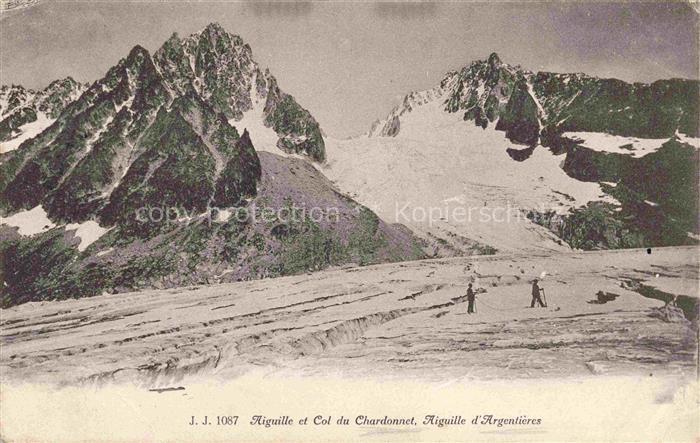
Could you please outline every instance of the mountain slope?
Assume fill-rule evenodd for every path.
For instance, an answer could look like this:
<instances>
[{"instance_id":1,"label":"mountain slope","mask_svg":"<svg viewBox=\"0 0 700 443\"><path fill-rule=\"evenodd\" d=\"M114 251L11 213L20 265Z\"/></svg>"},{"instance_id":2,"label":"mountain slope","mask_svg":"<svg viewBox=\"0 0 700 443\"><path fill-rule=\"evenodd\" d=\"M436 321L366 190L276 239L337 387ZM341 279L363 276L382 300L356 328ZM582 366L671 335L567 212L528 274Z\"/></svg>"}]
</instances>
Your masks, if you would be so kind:
<instances>
[{"instance_id":1,"label":"mountain slope","mask_svg":"<svg viewBox=\"0 0 700 443\"><path fill-rule=\"evenodd\" d=\"M393 120L420 104L440 97L447 112L463 112L464 119L483 127L495 123L498 129L505 131L512 142L530 145L542 138L573 131L606 133L622 136L645 138L668 138L679 132L691 137L700 137L698 99L700 85L699 81L679 79L660 80L650 84L635 83L631 84L615 79L603 79L582 74L535 73L502 62L497 54L492 53L487 60L476 61L458 71L447 72L439 86L428 91L408 94L401 105L397 106L384 121L376 123L369 135L396 135L399 131L391 131Z\"/></svg>"},{"instance_id":2,"label":"mountain slope","mask_svg":"<svg viewBox=\"0 0 700 443\"><path fill-rule=\"evenodd\" d=\"M326 151L317 122L291 96L280 90L274 77L255 63L249 46L214 23L182 40L175 34L153 55L138 45L74 101L68 103L47 128L8 155L0 157L0 209L5 217L0 231L0 251L4 256L3 305L39 299L75 297L145 288L253 278L303 272L337 264L412 259L422 255L412 235L401 228L383 223L370 211L338 193L307 161L323 160ZM299 205L307 211L294 220L280 220L279 212ZM325 216L319 221L307 212L313 208ZM269 211L271 217L260 219L255 211ZM331 211L338 211L337 219L326 220ZM272 186L269 180L278 180L286 186ZM261 148L256 149L258 134Z\"/></svg>"},{"instance_id":3,"label":"mountain slope","mask_svg":"<svg viewBox=\"0 0 700 443\"><path fill-rule=\"evenodd\" d=\"M278 87L276 79L267 70L262 71L252 57L251 48L238 36L229 34L217 24L212 24L200 32L181 40L175 33L153 56L163 78L178 95L193 90L216 111L235 121L240 121L247 113L256 111L256 105L263 105L262 117L266 126L272 128L279 137L277 146L285 152L305 154L317 161L323 160L325 155L324 144L319 126L307 110L301 107L291 95L285 93Z\"/></svg>"},{"instance_id":4,"label":"mountain slope","mask_svg":"<svg viewBox=\"0 0 700 443\"><path fill-rule=\"evenodd\" d=\"M420 214L432 208L438 216L429 222L414 220L406 221L448 249L464 250L462 238L472 239L501 250L561 249L563 241L572 247L589 249L689 244L695 242L698 186L698 82L678 79L657 81L651 84L629 84L615 79L601 79L581 74L534 73L503 63L495 53L486 60L474 62L460 70L447 73L438 86L429 90L410 93L385 119L374 123L366 136L350 141L329 141L329 175L366 205L383 207L386 219L406 218L396 210L406 204ZM455 221L454 211L486 211L491 220ZM495 211L508 210L519 215L516 222L493 222ZM544 227L560 239L554 238L539 228ZM352 170L369 171L357 177Z\"/></svg>"},{"instance_id":5,"label":"mountain slope","mask_svg":"<svg viewBox=\"0 0 700 443\"><path fill-rule=\"evenodd\" d=\"M560 160L545 149L536 149L527 162L514 161L505 149L514 145L500 132L491 127L484 129L464 122L460 114L443 112L440 99L415 108L401 117L401 130L395 137L374 137L349 140L327 140L329 160L323 170L325 174L356 199L374 210L387 221L403 223L420 232L429 243L434 243L437 255L477 254L490 251L510 252L528 250L563 251L569 249L547 230L529 221L526 216L527 211L548 208L566 208L600 198L605 194L597 183L581 183L569 177L558 167Z\"/></svg>"}]
</instances>

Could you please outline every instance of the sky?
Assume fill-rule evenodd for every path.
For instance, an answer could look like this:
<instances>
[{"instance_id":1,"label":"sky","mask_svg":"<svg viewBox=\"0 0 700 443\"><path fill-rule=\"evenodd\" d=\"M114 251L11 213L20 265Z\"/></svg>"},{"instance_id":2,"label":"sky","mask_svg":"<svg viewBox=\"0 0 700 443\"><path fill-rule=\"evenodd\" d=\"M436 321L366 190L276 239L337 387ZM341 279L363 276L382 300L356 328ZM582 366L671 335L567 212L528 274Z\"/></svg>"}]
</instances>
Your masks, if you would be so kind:
<instances>
[{"instance_id":1,"label":"sky","mask_svg":"<svg viewBox=\"0 0 700 443\"><path fill-rule=\"evenodd\" d=\"M269 67L281 87L312 113L326 133L340 138L366 132L374 120L385 116L409 91L427 89L437 85L445 73L497 52L503 61L534 71L576 72L631 81L649 82L663 78L698 78L698 12L685 3L522 2L424 2L396 3L348 2L206 2L161 1L99 2L44 1L28 8L3 13L0 19L0 84L20 84L32 88L42 88L55 79L71 76L87 83L98 79L137 43L153 52L175 31L183 37L201 29L211 22L218 22L230 32L239 35L252 47L254 58L263 67Z\"/></svg>"}]
</instances>

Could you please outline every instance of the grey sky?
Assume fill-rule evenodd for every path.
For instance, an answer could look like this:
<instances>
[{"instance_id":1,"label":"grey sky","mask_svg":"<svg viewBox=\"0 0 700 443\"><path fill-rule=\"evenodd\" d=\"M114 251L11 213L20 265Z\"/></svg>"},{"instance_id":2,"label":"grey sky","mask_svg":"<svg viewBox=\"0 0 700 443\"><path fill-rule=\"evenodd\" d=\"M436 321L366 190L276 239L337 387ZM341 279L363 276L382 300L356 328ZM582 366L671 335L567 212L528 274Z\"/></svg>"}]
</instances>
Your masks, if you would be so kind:
<instances>
[{"instance_id":1,"label":"grey sky","mask_svg":"<svg viewBox=\"0 0 700 443\"><path fill-rule=\"evenodd\" d=\"M48 2L6 14L0 21L0 84L18 83L30 87L43 87L54 79L70 75L81 81L95 81L138 43L154 52L170 34L189 35L215 20L250 44L257 62L270 68L282 87L313 113L327 133L341 137L366 131L373 120L384 116L406 92L435 86L446 72L497 51L504 61L535 71L580 72L632 81L648 81L673 77L698 78L698 13L684 3L541 3L527 2L411 3L307 2L302 3L162 2Z\"/></svg>"}]
</instances>

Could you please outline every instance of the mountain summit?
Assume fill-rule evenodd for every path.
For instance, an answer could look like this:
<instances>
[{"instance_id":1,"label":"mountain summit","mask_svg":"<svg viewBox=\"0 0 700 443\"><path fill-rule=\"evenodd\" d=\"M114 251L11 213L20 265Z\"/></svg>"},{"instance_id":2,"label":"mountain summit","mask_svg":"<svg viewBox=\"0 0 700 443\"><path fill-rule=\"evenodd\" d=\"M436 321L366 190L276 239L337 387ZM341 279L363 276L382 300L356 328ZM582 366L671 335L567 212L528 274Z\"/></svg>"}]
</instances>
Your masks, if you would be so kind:
<instances>
[{"instance_id":1,"label":"mountain summit","mask_svg":"<svg viewBox=\"0 0 700 443\"><path fill-rule=\"evenodd\" d=\"M235 121L241 121L249 112L262 119L264 125L274 130L278 137L277 147L286 152L304 154L319 162L325 159L324 141L318 124L307 110L298 105L294 98L280 90L275 79L268 70L261 70L253 58L251 48L239 36L227 33L219 24L212 23L203 30L181 40L176 33L153 55L155 63L169 87L177 94L182 95L192 91L197 94L218 112Z\"/></svg>"}]
</instances>

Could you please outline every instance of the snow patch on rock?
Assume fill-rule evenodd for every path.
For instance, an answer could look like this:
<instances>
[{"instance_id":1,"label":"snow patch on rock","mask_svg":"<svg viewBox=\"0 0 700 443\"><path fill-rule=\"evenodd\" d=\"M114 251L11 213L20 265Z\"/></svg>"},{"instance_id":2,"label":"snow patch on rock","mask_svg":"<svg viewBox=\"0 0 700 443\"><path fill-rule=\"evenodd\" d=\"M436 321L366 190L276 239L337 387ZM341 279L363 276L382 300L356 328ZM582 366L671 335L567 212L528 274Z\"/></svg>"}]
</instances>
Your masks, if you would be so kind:
<instances>
[{"instance_id":1,"label":"snow patch on rock","mask_svg":"<svg viewBox=\"0 0 700 443\"><path fill-rule=\"evenodd\" d=\"M108 254L114 251L114 249L115 248L111 247L109 249L101 251L96 254L97 257L100 257Z\"/></svg>"},{"instance_id":2,"label":"snow patch on rock","mask_svg":"<svg viewBox=\"0 0 700 443\"><path fill-rule=\"evenodd\" d=\"M633 137L618 136L605 133L589 132L564 132L563 136L579 141L583 146L596 151L630 155L633 157L641 157L656 151L670 139L648 139Z\"/></svg>"},{"instance_id":3,"label":"snow patch on rock","mask_svg":"<svg viewBox=\"0 0 700 443\"><path fill-rule=\"evenodd\" d=\"M70 231L75 230L74 235L80 238L80 243L77 250L81 251L85 250L88 246L96 241L110 229L101 227L97 222L90 220L79 224L69 224L65 226L66 231Z\"/></svg>"},{"instance_id":4,"label":"snow patch on rock","mask_svg":"<svg viewBox=\"0 0 700 443\"><path fill-rule=\"evenodd\" d=\"M49 219L45 210L39 205L32 209L19 212L9 217L1 219L1 223L13 227L17 227L20 235L31 236L46 231L55 227L56 225Z\"/></svg>"},{"instance_id":5,"label":"snow patch on rock","mask_svg":"<svg viewBox=\"0 0 700 443\"><path fill-rule=\"evenodd\" d=\"M215 222L222 223L223 223L227 222L230 218L232 214L232 211L227 209L222 209L217 212Z\"/></svg>"},{"instance_id":6,"label":"snow patch on rock","mask_svg":"<svg viewBox=\"0 0 700 443\"><path fill-rule=\"evenodd\" d=\"M700 149L700 138L687 136L687 135L679 133L677 130L675 136L683 143L689 144L693 146L696 149Z\"/></svg>"},{"instance_id":7,"label":"snow patch on rock","mask_svg":"<svg viewBox=\"0 0 700 443\"><path fill-rule=\"evenodd\" d=\"M231 119L228 122L237 129L239 134L243 134L244 130L247 129L254 148L258 151L265 151L280 155L284 155L283 151L277 147L279 137L272 128L265 126L264 121L265 118L263 110L264 110L262 102L253 105L252 109L243 113L243 117L239 120Z\"/></svg>"}]
</instances>

